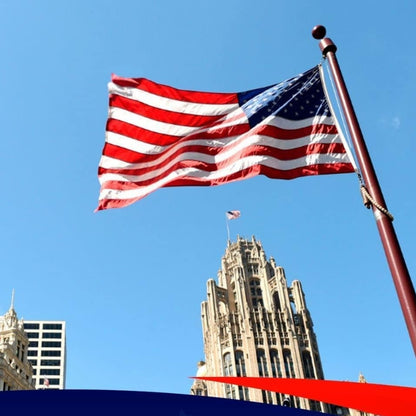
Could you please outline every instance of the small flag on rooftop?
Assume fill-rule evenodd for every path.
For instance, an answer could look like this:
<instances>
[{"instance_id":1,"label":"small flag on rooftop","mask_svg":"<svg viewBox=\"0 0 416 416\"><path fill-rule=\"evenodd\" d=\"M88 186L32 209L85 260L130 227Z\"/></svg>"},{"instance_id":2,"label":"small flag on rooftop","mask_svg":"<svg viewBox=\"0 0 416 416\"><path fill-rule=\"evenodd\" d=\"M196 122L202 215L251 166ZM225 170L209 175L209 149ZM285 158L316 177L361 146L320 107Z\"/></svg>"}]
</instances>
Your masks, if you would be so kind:
<instances>
[{"instance_id":1,"label":"small flag on rooftop","mask_svg":"<svg viewBox=\"0 0 416 416\"><path fill-rule=\"evenodd\" d=\"M231 211L227 211L226 214L228 220L239 218L241 214L241 212L237 210L233 210Z\"/></svg>"}]
</instances>

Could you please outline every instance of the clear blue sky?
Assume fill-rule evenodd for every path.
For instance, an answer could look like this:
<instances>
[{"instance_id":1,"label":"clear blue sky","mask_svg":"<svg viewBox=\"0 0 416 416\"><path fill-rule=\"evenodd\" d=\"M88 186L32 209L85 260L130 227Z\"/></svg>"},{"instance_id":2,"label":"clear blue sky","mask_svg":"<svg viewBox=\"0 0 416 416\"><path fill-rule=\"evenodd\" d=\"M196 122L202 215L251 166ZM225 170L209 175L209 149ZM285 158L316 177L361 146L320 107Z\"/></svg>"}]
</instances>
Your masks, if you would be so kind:
<instances>
[{"instance_id":1,"label":"clear blue sky","mask_svg":"<svg viewBox=\"0 0 416 416\"><path fill-rule=\"evenodd\" d=\"M394 223L411 275L416 276L416 232L414 180L416 76L414 42L416 7L410 1L381 2L273 1L157 1L0 1L1 100L0 109L2 123L1 186L0 314L8 310L12 289L16 290L15 307L20 318L66 320L68 349L67 387L75 389L116 389L188 393L198 360L204 359L199 306L206 296L206 280L216 276L226 244L225 210L240 209L243 216L230 224L232 236L255 237L263 243L266 253L285 269L288 280L301 279L315 326L326 379L355 381L361 371L369 382L416 386L416 362L371 211L364 209L355 175L336 175L281 181L259 177L215 188L195 187L161 189L130 207L93 214L99 191L97 168L103 144L108 101L107 84L112 74L147 78L180 88L232 92L269 85L309 69L321 60L318 45L309 32L317 24L324 24L338 48L338 57L390 211L396 216Z\"/></svg>"}]
</instances>

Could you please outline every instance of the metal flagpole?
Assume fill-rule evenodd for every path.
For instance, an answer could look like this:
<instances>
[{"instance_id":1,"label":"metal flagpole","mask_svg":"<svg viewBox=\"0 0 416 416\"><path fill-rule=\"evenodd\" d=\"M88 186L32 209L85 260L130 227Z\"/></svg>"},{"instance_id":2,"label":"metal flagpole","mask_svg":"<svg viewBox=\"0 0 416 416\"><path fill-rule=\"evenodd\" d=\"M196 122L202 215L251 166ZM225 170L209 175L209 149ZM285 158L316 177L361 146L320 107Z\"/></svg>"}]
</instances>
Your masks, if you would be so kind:
<instances>
[{"instance_id":1,"label":"metal flagpole","mask_svg":"<svg viewBox=\"0 0 416 416\"><path fill-rule=\"evenodd\" d=\"M230 240L230 234L229 225L229 221L227 217L227 216L226 214L226 219L227 235L227 245Z\"/></svg>"},{"instance_id":2,"label":"metal flagpole","mask_svg":"<svg viewBox=\"0 0 416 416\"><path fill-rule=\"evenodd\" d=\"M320 41L319 45L323 55L328 61L351 137L365 185L365 193L371 197L365 203L372 208L386 256L411 340L416 355L416 295L396 234L392 222L392 218L388 213L382 192L371 160L353 107L335 54L337 48L330 38L325 38L326 30L324 26L315 26L312 31L312 36Z\"/></svg>"}]
</instances>

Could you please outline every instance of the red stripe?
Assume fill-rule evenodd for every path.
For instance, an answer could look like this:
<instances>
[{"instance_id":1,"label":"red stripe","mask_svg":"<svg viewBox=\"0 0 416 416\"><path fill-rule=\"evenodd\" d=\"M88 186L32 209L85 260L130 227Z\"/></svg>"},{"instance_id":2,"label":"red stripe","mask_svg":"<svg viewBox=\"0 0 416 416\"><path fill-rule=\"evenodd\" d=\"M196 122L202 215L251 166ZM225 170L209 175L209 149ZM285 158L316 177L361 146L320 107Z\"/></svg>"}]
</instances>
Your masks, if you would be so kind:
<instances>
[{"instance_id":1,"label":"red stripe","mask_svg":"<svg viewBox=\"0 0 416 416\"><path fill-rule=\"evenodd\" d=\"M271 126L264 126L251 133L272 137L278 139L296 139L313 134L335 134L334 126L317 125L310 127L288 131ZM146 155L116 146L108 144L103 153L107 156L130 163L135 163L155 160L161 157L172 149L172 147L166 148L163 152L156 155ZM195 133L180 141L182 142L199 139L204 141L213 140L218 140L228 137L242 135L248 131L248 125L238 125L210 132ZM157 133L148 132L147 130L136 128L129 124L113 121L108 123L108 130L122 135L127 136L125 128L126 125L129 129L130 138L136 138L149 143L150 138L155 139L159 136ZM178 139L174 140L172 136L168 136L168 140L172 140L172 144L179 141ZM217 149L217 153L209 153L216 154L225 149L222 147L208 149ZM234 143L234 146L240 143L244 137ZM186 148L181 148L181 151L186 151ZM344 149L343 144L338 147ZM201 146L201 148L207 148L209 146ZM227 150L232 147L228 146ZM165 142L165 146L169 144Z\"/></svg>"},{"instance_id":2,"label":"red stripe","mask_svg":"<svg viewBox=\"0 0 416 416\"><path fill-rule=\"evenodd\" d=\"M211 172L225 167L240 159L250 156L258 155L275 158L283 161L291 160L314 154L346 153L343 145L339 143L332 143L328 144L320 143L308 145L293 149L287 150L278 149L262 145L251 145L222 162L211 164L203 161L186 159L178 162L158 177L159 178L167 175L174 170L191 166L199 168L204 171ZM212 156L218 155L225 151L230 149L230 147L225 148L211 147L192 145L179 149L159 164L150 167L130 169L113 169L99 168L99 174L110 173L119 173L123 175L134 175L139 176L156 170L162 168L182 154L189 152L194 152ZM148 162L152 159L157 159L156 157L150 158L146 157L142 162ZM152 179L149 184L157 180L158 179Z\"/></svg>"},{"instance_id":3,"label":"red stripe","mask_svg":"<svg viewBox=\"0 0 416 416\"><path fill-rule=\"evenodd\" d=\"M193 168L208 172L213 172L225 168L240 159L257 154L264 155L269 152L271 154L267 157L273 157L277 159L281 156L283 160L290 160L295 158L290 156L288 151L273 152L270 148L266 149L259 149L259 146L253 146L240 153L236 154L231 158L219 163L207 163L194 160L182 160L178 161L158 175L146 180L140 180L125 182L120 182L121 189L134 189L138 186L148 186L162 179L178 169ZM155 168L149 168L145 169L139 169L132 171L138 176L142 176L147 173L154 172ZM273 168L268 168L270 172L274 171L279 172L296 172L299 168L295 168L290 170L281 170ZM122 175L128 175L128 173L116 170L112 173L118 173ZM316 167L311 169L308 165L301 168L316 171ZM165 164L158 166L158 168L162 168L169 163L167 161ZM103 169L98 173L102 174L107 171ZM350 167L350 171L353 171L351 165L347 163ZM299 156L304 156L306 152L304 152ZM109 181L115 183L119 181ZM256 169L255 167L248 169ZM221 181L226 182L222 178ZM344 166L344 163L339 164ZM107 187L104 183L103 186ZM318 154L319 152L314 153Z\"/></svg>"},{"instance_id":4,"label":"red stripe","mask_svg":"<svg viewBox=\"0 0 416 416\"><path fill-rule=\"evenodd\" d=\"M127 98L116 95L110 95L110 107L115 107L127 110L136 114L161 122L184 126L197 127L209 125L224 117L223 115L210 116L196 115L175 112L161 109Z\"/></svg>"},{"instance_id":5,"label":"red stripe","mask_svg":"<svg viewBox=\"0 0 416 416\"><path fill-rule=\"evenodd\" d=\"M206 178L185 176L171 181L162 187L189 186L193 185L204 186L214 186L227 183L241 179L245 179L262 174L271 179L282 179L289 180L304 176L315 175L338 173L349 173L354 172L349 163L337 163L335 164L318 164L300 167L289 170L281 170L258 164L248 168L240 170L229 175L220 178L210 179ZM145 188L152 184L155 180L148 181L136 182L108 181L104 183L101 189L111 189L123 191ZM167 175L162 175L159 179L163 177Z\"/></svg>"},{"instance_id":6,"label":"red stripe","mask_svg":"<svg viewBox=\"0 0 416 416\"><path fill-rule=\"evenodd\" d=\"M173 136L165 135L134 126L133 125L116 120L110 119L107 124L107 131L115 133L150 144L157 146L167 146L172 145L182 140L219 140L225 138L244 134L249 130L249 126L246 124L239 124L227 127L217 128L214 130L200 132L196 131L195 133L190 134L184 139L177 136ZM135 151L127 150L131 153Z\"/></svg>"},{"instance_id":7,"label":"red stripe","mask_svg":"<svg viewBox=\"0 0 416 416\"><path fill-rule=\"evenodd\" d=\"M119 86L135 88L155 94L167 98L195 103L214 104L229 104L238 103L237 93L222 93L202 92L178 89L165 85L156 83L144 78L125 78L114 75L112 77L112 81Z\"/></svg>"},{"instance_id":8,"label":"red stripe","mask_svg":"<svg viewBox=\"0 0 416 416\"><path fill-rule=\"evenodd\" d=\"M165 146L172 145L179 141L178 137L159 134L117 120L109 119L107 125L107 130L130 138L135 139L151 144ZM296 139L315 134L337 134L336 126L320 124L299 129L287 130L272 126L261 126L260 128L254 129L252 134L262 135L284 140ZM237 125L211 131L191 134L184 140L216 140L234 136L241 135L248 131L248 126L244 124ZM116 148L116 154L123 155L119 159L126 162L133 163L143 160L143 155L130 150L121 151ZM167 148L163 153L156 155L145 155L152 161L171 149ZM112 154L110 150L114 148L110 146L104 154L114 158L119 158Z\"/></svg>"},{"instance_id":9,"label":"red stripe","mask_svg":"<svg viewBox=\"0 0 416 416\"><path fill-rule=\"evenodd\" d=\"M240 171L219 179L209 180L206 178L193 178L187 177L176 179L163 187L189 186L216 186L236 181L243 179L247 179L261 174L273 179L283 179L288 180L304 176L315 175L339 173L349 173L354 171L349 163L339 163L337 164L327 164L313 165L305 167L301 167L287 171L276 170L262 165L257 165ZM112 208L119 208L128 206L141 199L150 193L150 191L139 198L125 199L106 199L100 200L96 211ZM124 189L119 186L121 182L110 181L105 183L101 189ZM132 189L145 188L145 186L135 186L128 188L126 183L125 189Z\"/></svg>"},{"instance_id":10,"label":"red stripe","mask_svg":"<svg viewBox=\"0 0 416 416\"><path fill-rule=\"evenodd\" d=\"M267 136L283 140L300 139L298 138L319 134L334 134L334 135L338 133L336 126L332 125L319 124L316 124L305 127L296 129L285 129L278 127L270 125L260 125L252 129L253 135L255 134Z\"/></svg>"}]
</instances>

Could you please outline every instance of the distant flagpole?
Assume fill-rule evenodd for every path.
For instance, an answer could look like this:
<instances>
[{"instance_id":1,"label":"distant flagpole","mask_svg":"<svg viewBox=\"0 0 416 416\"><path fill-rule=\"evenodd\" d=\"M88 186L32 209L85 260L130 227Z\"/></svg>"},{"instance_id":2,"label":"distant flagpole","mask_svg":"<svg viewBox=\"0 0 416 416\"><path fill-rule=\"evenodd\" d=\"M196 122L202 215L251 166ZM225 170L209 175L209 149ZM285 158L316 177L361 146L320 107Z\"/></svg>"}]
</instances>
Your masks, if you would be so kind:
<instances>
[{"instance_id":1,"label":"distant flagpole","mask_svg":"<svg viewBox=\"0 0 416 416\"><path fill-rule=\"evenodd\" d=\"M227 236L227 242L231 241L230 240L230 235L229 224L229 220L226 214L226 220Z\"/></svg>"},{"instance_id":2,"label":"distant flagpole","mask_svg":"<svg viewBox=\"0 0 416 416\"><path fill-rule=\"evenodd\" d=\"M416 295L392 222L393 218L386 208L386 204L370 157L350 98L335 53L337 48L330 38L325 38L326 30L324 26L315 26L312 31L312 36L320 41L319 45L323 55L328 61L348 127L363 178L362 191L365 205L372 208L378 229L403 313L415 354L416 354Z\"/></svg>"}]
</instances>

